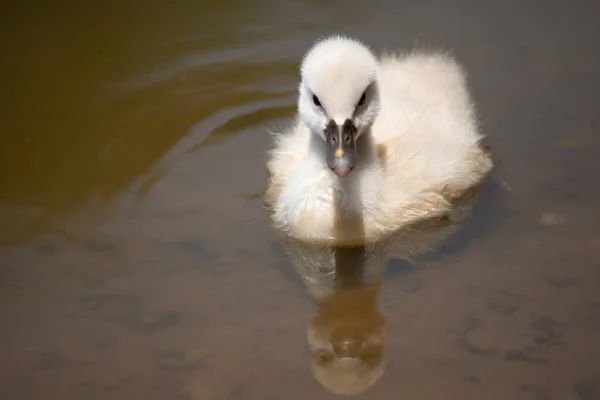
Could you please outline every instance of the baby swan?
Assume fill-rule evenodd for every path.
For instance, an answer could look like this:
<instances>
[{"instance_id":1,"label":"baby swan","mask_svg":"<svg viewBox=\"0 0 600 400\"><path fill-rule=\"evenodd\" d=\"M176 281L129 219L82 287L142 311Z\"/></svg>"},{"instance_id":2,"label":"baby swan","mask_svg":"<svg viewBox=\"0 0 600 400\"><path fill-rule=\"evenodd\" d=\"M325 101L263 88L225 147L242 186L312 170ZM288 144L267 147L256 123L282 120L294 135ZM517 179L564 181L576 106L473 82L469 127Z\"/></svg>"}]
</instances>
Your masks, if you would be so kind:
<instances>
[{"instance_id":1,"label":"baby swan","mask_svg":"<svg viewBox=\"0 0 600 400\"><path fill-rule=\"evenodd\" d=\"M338 245L358 245L384 239L421 220L442 217L451 210L453 202L481 182L490 172L493 165L488 153L480 147L481 136L477 130L474 111L461 67L449 55L427 52L415 52L404 55L383 55L379 60L365 45L351 38L332 36L319 41L311 48L302 61L298 101L298 116L294 125L286 131L273 134L276 142L268 154L267 166L270 176L266 199L275 228L285 234L300 240Z\"/></svg>"}]
</instances>

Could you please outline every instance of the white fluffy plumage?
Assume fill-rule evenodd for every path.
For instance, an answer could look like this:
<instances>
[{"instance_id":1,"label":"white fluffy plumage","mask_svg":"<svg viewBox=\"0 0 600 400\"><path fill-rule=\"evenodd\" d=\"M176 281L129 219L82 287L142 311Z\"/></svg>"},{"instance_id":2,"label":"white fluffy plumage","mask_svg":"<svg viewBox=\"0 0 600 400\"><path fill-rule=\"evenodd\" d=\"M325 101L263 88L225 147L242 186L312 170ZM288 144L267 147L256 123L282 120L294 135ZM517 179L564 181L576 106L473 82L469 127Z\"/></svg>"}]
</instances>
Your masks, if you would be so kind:
<instances>
[{"instance_id":1,"label":"white fluffy plumage","mask_svg":"<svg viewBox=\"0 0 600 400\"><path fill-rule=\"evenodd\" d=\"M317 42L308 52L302 62L298 101L298 116L294 124L286 130L274 133L274 147L269 151L267 165L270 175L267 199L275 228L294 238L315 243L321 242L338 245L353 245L380 240L424 219L443 217L451 208L453 200L460 197L477 185L489 174L493 166L489 153L480 146L482 136L478 131L474 109L466 84L465 73L459 64L446 53L417 51L404 54L384 54L379 59L364 45L355 39L339 36L331 36ZM356 167L345 177L336 176L328 166L324 131L328 122L334 120L340 127L349 118L357 128L356 153Z\"/></svg>"}]
</instances>

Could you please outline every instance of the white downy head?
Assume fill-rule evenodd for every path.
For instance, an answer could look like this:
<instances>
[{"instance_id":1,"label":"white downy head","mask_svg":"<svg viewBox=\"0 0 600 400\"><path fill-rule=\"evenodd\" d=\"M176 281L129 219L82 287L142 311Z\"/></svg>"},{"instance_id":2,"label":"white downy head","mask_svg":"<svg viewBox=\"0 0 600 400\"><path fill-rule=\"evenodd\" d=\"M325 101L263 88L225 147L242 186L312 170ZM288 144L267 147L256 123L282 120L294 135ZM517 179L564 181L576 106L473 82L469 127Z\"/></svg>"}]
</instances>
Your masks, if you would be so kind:
<instances>
[{"instance_id":1,"label":"white downy head","mask_svg":"<svg viewBox=\"0 0 600 400\"><path fill-rule=\"evenodd\" d=\"M346 176L356 164L356 141L375 120L379 109L379 98L377 84L378 61L371 51L363 44L353 39L339 36L332 36L319 41L310 49L304 58L301 67L301 81L299 89L298 108L299 115L312 132L322 138L327 144L327 159L329 167L339 176Z\"/></svg>"}]
</instances>

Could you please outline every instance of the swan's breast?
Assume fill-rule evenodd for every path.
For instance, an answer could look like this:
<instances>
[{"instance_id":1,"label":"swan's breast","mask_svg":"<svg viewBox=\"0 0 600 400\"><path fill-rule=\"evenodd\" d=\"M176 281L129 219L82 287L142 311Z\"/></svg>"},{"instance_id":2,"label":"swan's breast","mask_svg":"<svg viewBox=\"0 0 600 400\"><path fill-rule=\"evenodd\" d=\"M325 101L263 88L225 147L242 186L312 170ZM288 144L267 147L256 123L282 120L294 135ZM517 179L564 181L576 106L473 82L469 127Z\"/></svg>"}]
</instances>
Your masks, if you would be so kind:
<instances>
[{"instance_id":1,"label":"swan's breast","mask_svg":"<svg viewBox=\"0 0 600 400\"><path fill-rule=\"evenodd\" d=\"M274 217L278 226L294 236L301 237L315 236L320 237L331 235L333 224L334 204L332 183L329 171L305 166L298 169L298 173L293 174L280 191Z\"/></svg>"}]
</instances>

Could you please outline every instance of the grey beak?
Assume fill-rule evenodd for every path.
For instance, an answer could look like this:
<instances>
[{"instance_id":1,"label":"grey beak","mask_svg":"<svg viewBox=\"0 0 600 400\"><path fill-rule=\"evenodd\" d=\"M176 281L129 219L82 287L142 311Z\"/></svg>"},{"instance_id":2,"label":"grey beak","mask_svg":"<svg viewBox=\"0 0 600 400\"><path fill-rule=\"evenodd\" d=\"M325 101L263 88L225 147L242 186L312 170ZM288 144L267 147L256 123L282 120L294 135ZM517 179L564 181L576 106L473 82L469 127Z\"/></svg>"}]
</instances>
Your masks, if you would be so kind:
<instances>
[{"instance_id":1,"label":"grey beak","mask_svg":"<svg viewBox=\"0 0 600 400\"><path fill-rule=\"evenodd\" d=\"M356 164L356 138L357 128L351 120L347 119L341 127L336 124L333 120L330 121L324 131L327 144L327 162L330 169L338 176L344 177L350 173Z\"/></svg>"}]
</instances>

